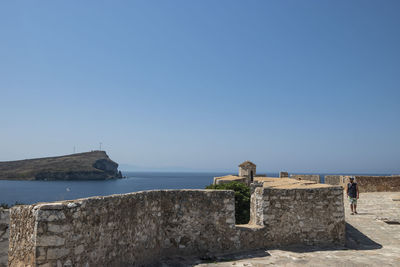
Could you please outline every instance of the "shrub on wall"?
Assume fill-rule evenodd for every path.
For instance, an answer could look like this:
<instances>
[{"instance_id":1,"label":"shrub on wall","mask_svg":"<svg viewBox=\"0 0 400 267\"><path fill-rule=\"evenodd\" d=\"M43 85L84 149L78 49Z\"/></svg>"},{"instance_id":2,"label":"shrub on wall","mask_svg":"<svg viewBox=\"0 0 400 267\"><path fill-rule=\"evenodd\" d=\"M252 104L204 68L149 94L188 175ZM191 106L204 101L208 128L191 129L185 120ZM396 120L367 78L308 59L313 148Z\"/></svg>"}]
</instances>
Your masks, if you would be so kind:
<instances>
[{"instance_id":1,"label":"shrub on wall","mask_svg":"<svg viewBox=\"0 0 400 267\"><path fill-rule=\"evenodd\" d=\"M239 182L228 182L230 183L220 184L216 185L212 184L206 187L206 189L227 190L233 190L235 193L235 212L236 224L248 224L250 217L250 188L246 184Z\"/></svg>"},{"instance_id":2,"label":"shrub on wall","mask_svg":"<svg viewBox=\"0 0 400 267\"><path fill-rule=\"evenodd\" d=\"M24 205L26 204L16 201L14 204L10 205L6 203L0 203L0 208L7 209L8 209L14 206L19 205Z\"/></svg>"}]
</instances>

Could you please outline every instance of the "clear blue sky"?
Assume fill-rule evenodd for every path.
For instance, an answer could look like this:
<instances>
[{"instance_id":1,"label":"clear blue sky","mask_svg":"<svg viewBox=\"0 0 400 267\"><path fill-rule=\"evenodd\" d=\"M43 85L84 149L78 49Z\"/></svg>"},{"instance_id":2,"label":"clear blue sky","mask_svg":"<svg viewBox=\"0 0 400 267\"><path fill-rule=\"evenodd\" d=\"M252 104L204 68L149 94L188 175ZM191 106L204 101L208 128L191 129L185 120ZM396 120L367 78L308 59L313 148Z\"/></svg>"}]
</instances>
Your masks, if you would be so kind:
<instances>
[{"instance_id":1,"label":"clear blue sky","mask_svg":"<svg viewBox=\"0 0 400 267\"><path fill-rule=\"evenodd\" d=\"M0 161L73 153L74 145L79 152L97 149L100 141L111 158L120 163L146 168L165 168L183 170L235 170L241 161L252 159L262 171L400 173L400 1L320 1L214 1L144 1L0 1Z\"/></svg>"}]
</instances>

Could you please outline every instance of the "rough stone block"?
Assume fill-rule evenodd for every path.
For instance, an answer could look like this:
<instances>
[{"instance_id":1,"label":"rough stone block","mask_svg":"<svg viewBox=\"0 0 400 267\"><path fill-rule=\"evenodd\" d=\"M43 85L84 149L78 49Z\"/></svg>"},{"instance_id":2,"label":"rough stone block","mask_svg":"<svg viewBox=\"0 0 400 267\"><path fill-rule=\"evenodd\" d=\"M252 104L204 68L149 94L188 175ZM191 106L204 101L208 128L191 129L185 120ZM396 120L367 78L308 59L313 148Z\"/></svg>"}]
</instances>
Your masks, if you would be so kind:
<instances>
[{"instance_id":1,"label":"rough stone block","mask_svg":"<svg viewBox=\"0 0 400 267\"><path fill-rule=\"evenodd\" d=\"M37 236L36 240L36 244L37 246L46 247L57 246L61 246L65 244L65 238L60 237L56 236L46 236L40 235L42 236Z\"/></svg>"},{"instance_id":2,"label":"rough stone block","mask_svg":"<svg viewBox=\"0 0 400 267\"><path fill-rule=\"evenodd\" d=\"M72 227L68 224L55 224L49 223L47 226L48 231L55 233L62 233L70 230L71 228Z\"/></svg>"},{"instance_id":3,"label":"rough stone block","mask_svg":"<svg viewBox=\"0 0 400 267\"><path fill-rule=\"evenodd\" d=\"M70 251L70 249L62 248L49 248L47 251L47 256L46 258L50 260L59 259L67 255Z\"/></svg>"},{"instance_id":4,"label":"rough stone block","mask_svg":"<svg viewBox=\"0 0 400 267\"><path fill-rule=\"evenodd\" d=\"M40 221L50 222L63 220L66 218L64 213L63 211L55 210L38 210L37 213L37 220Z\"/></svg>"},{"instance_id":5,"label":"rough stone block","mask_svg":"<svg viewBox=\"0 0 400 267\"><path fill-rule=\"evenodd\" d=\"M84 250L84 245L81 244L81 245L75 247L74 252L75 255L77 255L81 254Z\"/></svg>"}]
</instances>

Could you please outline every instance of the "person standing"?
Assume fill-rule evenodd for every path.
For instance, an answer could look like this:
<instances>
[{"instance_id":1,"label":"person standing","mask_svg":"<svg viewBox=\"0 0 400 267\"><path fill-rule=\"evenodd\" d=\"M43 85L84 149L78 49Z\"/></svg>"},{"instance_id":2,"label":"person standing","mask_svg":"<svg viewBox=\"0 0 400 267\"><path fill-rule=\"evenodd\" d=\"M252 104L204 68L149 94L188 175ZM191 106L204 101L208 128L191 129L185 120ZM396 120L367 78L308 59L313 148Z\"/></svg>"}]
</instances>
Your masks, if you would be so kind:
<instances>
[{"instance_id":1,"label":"person standing","mask_svg":"<svg viewBox=\"0 0 400 267\"><path fill-rule=\"evenodd\" d=\"M358 214L357 211L357 201L359 198L359 192L357 183L354 182L354 176L352 176L350 177L350 181L347 185L346 192L349 198L350 205L351 209L351 215Z\"/></svg>"}]
</instances>

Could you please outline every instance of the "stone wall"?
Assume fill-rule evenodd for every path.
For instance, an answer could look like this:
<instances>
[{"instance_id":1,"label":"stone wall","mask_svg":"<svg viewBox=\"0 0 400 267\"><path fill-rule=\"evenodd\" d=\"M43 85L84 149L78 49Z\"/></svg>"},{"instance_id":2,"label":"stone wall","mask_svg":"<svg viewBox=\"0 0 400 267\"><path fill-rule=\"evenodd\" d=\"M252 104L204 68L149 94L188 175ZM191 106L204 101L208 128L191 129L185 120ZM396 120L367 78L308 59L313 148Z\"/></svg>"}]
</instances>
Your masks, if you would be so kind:
<instances>
[{"instance_id":1,"label":"stone wall","mask_svg":"<svg viewBox=\"0 0 400 267\"><path fill-rule=\"evenodd\" d=\"M299 180L304 180L313 181L317 183L318 183L322 182L320 180L320 176L318 175L305 175L295 174L291 174L290 177L291 178Z\"/></svg>"},{"instance_id":2,"label":"stone wall","mask_svg":"<svg viewBox=\"0 0 400 267\"><path fill-rule=\"evenodd\" d=\"M231 233L235 227L234 208L234 191L196 190L162 190L160 191L149 191L103 197L98 197L76 200L16 207L11 209L11 219L9 261L10 266L28 265L37 266L124 266L153 263L161 257L169 255L200 255L225 251L234 247Z\"/></svg>"},{"instance_id":3,"label":"stone wall","mask_svg":"<svg viewBox=\"0 0 400 267\"><path fill-rule=\"evenodd\" d=\"M343 192L340 187L325 186L325 188L301 189L272 189L263 187L264 183L254 183L251 189L251 223L246 225L235 225L235 204L233 191L217 190L169 190L147 191L125 194L22 206L17 206L11 209L10 218L10 231L9 266L122 266L145 265L156 263L166 257L189 256L211 256L217 254L274 246L297 244L342 244L344 240L344 225Z\"/></svg>"},{"instance_id":4,"label":"stone wall","mask_svg":"<svg viewBox=\"0 0 400 267\"><path fill-rule=\"evenodd\" d=\"M336 185L342 185L342 177L344 176L340 175L325 175L325 184Z\"/></svg>"},{"instance_id":5,"label":"stone wall","mask_svg":"<svg viewBox=\"0 0 400 267\"><path fill-rule=\"evenodd\" d=\"M229 175L228 176L218 177L214 177L214 180L213 184L220 185L218 184L223 184L233 182L233 181L238 182L244 183L248 185L250 184L250 179L249 177L245 177Z\"/></svg>"},{"instance_id":6,"label":"stone wall","mask_svg":"<svg viewBox=\"0 0 400 267\"><path fill-rule=\"evenodd\" d=\"M339 244L343 245L345 240L345 224L343 200L343 191L341 187L297 188L275 188L255 187L255 198L251 200L252 223L266 227L267 231L264 245L277 246L296 244L319 245Z\"/></svg>"},{"instance_id":7,"label":"stone wall","mask_svg":"<svg viewBox=\"0 0 400 267\"><path fill-rule=\"evenodd\" d=\"M279 178L285 178L289 177L289 176L288 172L282 171L279 173Z\"/></svg>"},{"instance_id":8,"label":"stone wall","mask_svg":"<svg viewBox=\"0 0 400 267\"><path fill-rule=\"evenodd\" d=\"M400 176L362 176L356 175L355 178L356 183L359 185L359 193L368 192L400 192ZM325 177L325 183L333 185L339 185L345 188L349 181L349 175L329 175Z\"/></svg>"},{"instance_id":9,"label":"stone wall","mask_svg":"<svg viewBox=\"0 0 400 267\"><path fill-rule=\"evenodd\" d=\"M9 266L34 266L36 254L41 257L40 251L36 251L35 243L36 241L36 234L37 234L35 225L36 221L37 210L32 206L27 205L27 206L22 205L20 206L16 206L10 209L10 230L9 241L8 260Z\"/></svg>"},{"instance_id":10,"label":"stone wall","mask_svg":"<svg viewBox=\"0 0 400 267\"><path fill-rule=\"evenodd\" d=\"M7 256L8 252L8 247L9 241L8 243L9 233L9 210L0 208L0 267L6 267L8 258Z\"/></svg>"},{"instance_id":11,"label":"stone wall","mask_svg":"<svg viewBox=\"0 0 400 267\"><path fill-rule=\"evenodd\" d=\"M252 174L254 178L256 175L256 166L254 165L249 165L240 167L240 164L239 166L239 176L250 177L251 177L251 173Z\"/></svg>"},{"instance_id":12,"label":"stone wall","mask_svg":"<svg viewBox=\"0 0 400 267\"><path fill-rule=\"evenodd\" d=\"M400 192L400 176L355 176L356 181L359 186L359 192ZM347 180L346 183L347 185Z\"/></svg>"}]
</instances>

